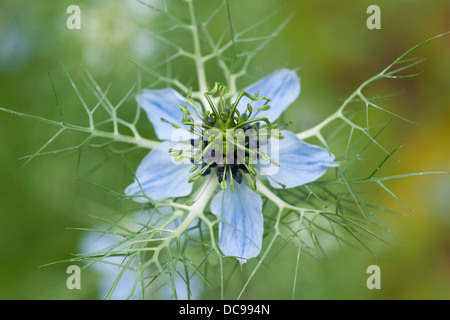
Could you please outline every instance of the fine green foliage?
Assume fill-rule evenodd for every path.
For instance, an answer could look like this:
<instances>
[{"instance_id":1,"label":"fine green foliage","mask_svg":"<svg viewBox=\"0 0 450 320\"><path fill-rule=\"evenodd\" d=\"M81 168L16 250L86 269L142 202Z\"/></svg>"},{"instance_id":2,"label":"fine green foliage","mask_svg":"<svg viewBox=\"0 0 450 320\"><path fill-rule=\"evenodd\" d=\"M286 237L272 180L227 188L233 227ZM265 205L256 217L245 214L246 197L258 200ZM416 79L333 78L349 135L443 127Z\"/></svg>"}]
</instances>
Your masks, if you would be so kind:
<instances>
[{"instance_id":1,"label":"fine green foliage","mask_svg":"<svg viewBox=\"0 0 450 320\"><path fill-rule=\"evenodd\" d=\"M117 275L105 298L110 298L125 272L135 272L135 281L129 292L129 298L142 299L156 297L161 286L168 287L173 299L177 299L181 291L192 293L194 280L203 283L206 298L210 289L217 291L211 296L223 298L242 298L254 276L261 267L269 264L284 247L291 246L298 250L293 260L296 267L293 276L292 294L295 298L297 272L304 254L320 260L326 254L321 243L322 236L330 236L340 245L361 246L372 252L368 242L375 239L389 244L395 236L376 214L380 212L404 214L364 200L360 186L366 184L381 188L406 208L408 207L388 188L387 183L392 180L440 173L434 172L401 174L390 176L380 176L380 170L402 145L390 150L382 145L379 138L389 123L375 124L371 122L370 112L379 112L409 122L406 118L395 114L379 105L386 96L367 97L365 89L380 80L409 78L418 75L412 69L425 59L408 57L417 47L445 34L427 40L407 51L383 70L360 85L332 115L313 127L297 134L301 140L316 139L325 147L336 154L340 165L323 179L294 189L273 191L262 182L257 182L257 192L264 198L265 244L258 258L242 267L247 278L236 296L225 296L227 280L240 269L236 260L223 257L218 246L218 219L210 213L208 204L218 186L215 179L208 178L188 197L158 202L146 196L127 197L122 190L113 190L89 181L91 185L110 193L120 200L131 200L138 197L147 203L128 216L129 223L115 222L99 218L99 224L108 227L76 229L119 239L109 247L97 252L83 253L62 262L84 262L83 269L95 264L109 264L108 258L121 257L121 263L117 264ZM293 16L288 16L269 34L256 37L252 33L262 25L269 24L279 10L242 30L237 30L231 17L229 0L221 1L206 17L199 14L194 0L166 1L164 7L156 7L139 0L146 7L162 16L169 25L165 29L152 32L151 36L159 40L167 49L167 57L156 65L148 66L132 57L128 57L141 70L154 79L150 87L173 87L183 95L208 106L204 93L209 92L218 79L209 79L208 66L212 65L222 72L221 82L229 89L225 97L230 99L238 93L237 81L247 76L252 59L274 38L279 34ZM24 157L26 165L36 157L75 151L81 153L89 149L107 149L114 154L126 155L136 149L150 150L160 142L143 137L137 126L142 119L140 106L124 103L143 88L140 80L133 84L122 100L115 103L108 98L108 88L101 88L89 71L79 72L84 83L97 100L96 105L88 105L70 73L65 71L89 123L85 126L70 123L64 116L64 104L57 101L59 120L51 120L1 107L1 111L56 126L57 132L33 154ZM67 131L76 131L86 136L79 144L56 150L50 149L52 143ZM173 76L170 72L179 61L188 62L195 74L195 81L187 83ZM371 146L375 146L385 154L375 167L362 169L357 165ZM228 28L217 38L210 33L208 27L223 17L227 18ZM131 122L120 117L119 109L133 115ZM145 221L135 221L130 216L146 216ZM179 38L190 38L188 44ZM101 112L104 116L100 119L95 115ZM343 143L346 147L338 150Z\"/></svg>"}]
</instances>

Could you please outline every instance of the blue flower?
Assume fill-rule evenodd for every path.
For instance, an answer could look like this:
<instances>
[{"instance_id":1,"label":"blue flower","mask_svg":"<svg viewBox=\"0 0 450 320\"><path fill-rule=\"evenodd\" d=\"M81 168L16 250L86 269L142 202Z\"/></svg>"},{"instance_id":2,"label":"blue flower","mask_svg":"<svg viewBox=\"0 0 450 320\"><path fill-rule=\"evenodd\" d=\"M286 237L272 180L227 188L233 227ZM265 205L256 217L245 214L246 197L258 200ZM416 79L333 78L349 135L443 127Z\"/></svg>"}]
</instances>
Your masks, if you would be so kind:
<instances>
[{"instance_id":1,"label":"blue flower","mask_svg":"<svg viewBox=\"0 0 450 320\"><path fill-rule=\"evenodd\" d=\"M240 166L229 166L229 175L226 167L208 163L202 163L202 175L210 174L213 169L217 174L222 187L213 198L210 204L211 211L219 220L219 246L224 256L233 256L244 262L258 255L261 250L264 229L261 197L247 181L266 178L272 187L277 189L298 187L316 180L326 173L329 168L337 166L331 153L323 148L303 142L292 131L280 130L282 139L270 135L267 143L278 158L264 166L257 164L253 167L245 164ZM137 169L135 181L126 188L125 193L129 195L145 195L155 200L187 196L193 190L192 173L198 169L198 164L187 162L176 162L173 158L173 148L178 143L170 140L176 128L192 129L192 123L198 123L202 121L196 105L186 99L173 89L168 88L157 90L145 90L137 98L139 105L145 110L158 138L163 141L144 158ZM258 81L245 89L246 95L242 96L235 107L237 116L243 124L250 122L258 124L265 122L270 126L291 103L295 101L300 92L300 81L296 72L288 69L281 69ZM211 120L212 114L208 113L204 117L211 126L219 122L223 114L229 114L234 112L226 109L224 113L216 112L217 117ZM267 100L251 97L259 94L270 99L270 109L264 108ZM190 115L190 120L186 122L186 114Z\"/></svg>"}]
</instances>

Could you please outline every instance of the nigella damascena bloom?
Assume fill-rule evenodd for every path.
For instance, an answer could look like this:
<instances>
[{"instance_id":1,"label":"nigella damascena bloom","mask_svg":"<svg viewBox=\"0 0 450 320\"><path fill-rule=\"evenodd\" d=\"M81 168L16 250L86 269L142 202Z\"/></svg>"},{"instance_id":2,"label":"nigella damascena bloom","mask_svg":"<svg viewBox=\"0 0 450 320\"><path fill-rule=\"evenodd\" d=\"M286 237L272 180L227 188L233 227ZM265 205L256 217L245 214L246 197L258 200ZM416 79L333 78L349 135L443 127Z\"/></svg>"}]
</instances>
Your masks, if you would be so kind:
<instances>
[{"instance_id":1,"label":"nigella damascena bloom","mask_svg":"<svg viewBox=\"0 0 450 320\"><path fill-rule=\"evenodd\" d=\"M192 192L195 181L204 178L217 176L220 187L210 203L211 212L219 218L219 246L224 256L233 256L244 262L258 255L262 247L263 225L262 200L256 189L256 179L267 182L274 188L291 188L303 185L320 178L329 168L337 166L331 153L326 149L303 142L292 132L278 129L274 123L280 115L300 94L300 79L294 70L281 69L258 81L227 101L224 89L216 87L216 91L204 94L209 108L189 98L185 98L173 89L145 90L137 98L138 103L146 112L161 143L144 158L137 169L135 181L125 189L125 194L135 196L144 194L150 198L156 200L187 196ZM180 141L173 141L177 130L183 130L189 133L184 139L184 147L180 147Z\"/></svg>"}]
</instances>

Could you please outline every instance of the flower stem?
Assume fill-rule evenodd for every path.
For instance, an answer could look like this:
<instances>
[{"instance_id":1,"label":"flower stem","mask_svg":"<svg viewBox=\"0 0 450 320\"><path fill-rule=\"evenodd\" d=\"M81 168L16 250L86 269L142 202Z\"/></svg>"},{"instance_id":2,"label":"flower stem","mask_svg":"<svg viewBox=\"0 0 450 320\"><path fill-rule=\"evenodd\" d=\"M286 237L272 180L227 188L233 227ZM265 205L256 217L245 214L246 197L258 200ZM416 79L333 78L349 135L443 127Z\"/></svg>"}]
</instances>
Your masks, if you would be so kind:
<instances>
[{"instance_id":1,"label":"flower stem","mask_svg":"<svg viewBox=\"0 0 450 320\"><path fill-rule=\"evenodd\" d=\"M189 9L191 22L190 28L193 37L194 51L193 59L195 63L197 73L199 89L199 94L197 98L201 99L203 103L204 108L210 108L205 98L202 94L208 91L207 87L206 72L205 72L203 56L202 55L198 29L199 31L193 0L188 0Z\"/></svg>"},{"instance_id":2,"label":"flower stem","mask_svg":"<svg viewBox=\"0 0 450 320\"><path fill-rule=\"evenodd\" d=\"M194 220L202 216L205 208L210 199L214 192L218 183L214 177L209 177L207 181L200 187L203 191L195 202L190 209L188 214L179 226L175 229L173 233L170 237L166 238L166 241L175 238L179 238L187 229Z\"/></svg>"}]
</instances>

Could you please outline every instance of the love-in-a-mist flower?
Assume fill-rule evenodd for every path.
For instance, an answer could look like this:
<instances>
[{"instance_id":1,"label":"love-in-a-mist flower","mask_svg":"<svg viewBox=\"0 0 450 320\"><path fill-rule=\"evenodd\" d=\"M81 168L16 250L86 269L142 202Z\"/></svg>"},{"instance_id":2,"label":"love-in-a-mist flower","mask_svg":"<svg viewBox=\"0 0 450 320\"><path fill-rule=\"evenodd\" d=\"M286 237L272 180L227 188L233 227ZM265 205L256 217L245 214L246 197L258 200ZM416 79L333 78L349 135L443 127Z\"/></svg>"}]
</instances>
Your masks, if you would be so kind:
<instances>
[{"instance_id":1,"label":"love-in-a-mist flower","mask_svg":"<svg viewBox=\"0 0 450 320\"><path fill-rule=\"evenodd\" d=\"M201 179L216 176L221 187L210 202L210 210L219 220L219 248L225 256L233 256L244 262L258 255L261 250L264 226L262 208L262 200L256 188L258 179L276 189L293 188L312 182L324 175L329 168L337 166L333 155L326 149L303 142L292 132L280 129L274 123L280 115L300 94L300 81L296 72L288 69L281 69L260 80L233 97L227 97L226 89L218 85L210 92L204 94L205 102L204 106L190 98L185 98L173 89L145 90L137 98L138 103L146 112L161 143L144 158L137 169L135 181L125 189L125 194L135 196L144 194L150 198L156 200L188 196L192 191L194 182ZM183 130L189 134L180 139L179 130Z\"/></svg>"}]
</instances>

